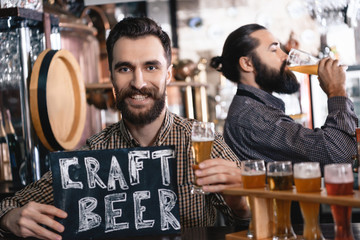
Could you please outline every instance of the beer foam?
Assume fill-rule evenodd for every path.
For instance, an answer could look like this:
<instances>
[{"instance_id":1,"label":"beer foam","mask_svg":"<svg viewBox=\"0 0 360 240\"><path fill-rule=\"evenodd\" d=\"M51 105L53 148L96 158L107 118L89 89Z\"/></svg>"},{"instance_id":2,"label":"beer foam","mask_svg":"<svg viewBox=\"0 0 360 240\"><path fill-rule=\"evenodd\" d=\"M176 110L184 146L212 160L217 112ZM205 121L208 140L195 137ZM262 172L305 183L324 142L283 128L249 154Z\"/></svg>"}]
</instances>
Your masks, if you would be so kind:
<instances>
[{"instance_id":1,"label":"beer foam","mask_svg":"<svg viewBox=\"0 0 360 240\"><path fill-rule=\"evenodd\" d=\"M351 164L329 164L324 166L324 177L325 183L333 183L337 184L342 183L349 183L354 181L353 173Z\"/></svg>"},{"instance_id":2,"label":"beer foam","mask_svg":"<svg viewBox=\"0 0 360 240\"><path fill-rule=\"evenodd\" d=\"M316 178L321 177L321 173L319 163L315 162L308 162L306 163L298 163L294 164L293 168L294 174L294 178L299 178L303 179Z\"/></svg>"},{"instance_id":3,"label":"beer foam","mask_svg":"<svg viewBox=\"0 0 360 240\"><path fill-rule=\"evenodd\" d=\"M257 170L254 170L250 171L246 171L242 172L242 175L249 176L255 176L264 175L265 173L265 171Z\"/></svg>"},{"instance_id":4,"label":"beer foam","mask_svg":"<svg viewBox=\"0 0 360 240\"><path fill-rule=\"evenodd\" d=\"M214 139L214 137L206 137L196 136L192 136L192 141L195 142L204 142L213 141Z\"/></svg>"}]
</instances>

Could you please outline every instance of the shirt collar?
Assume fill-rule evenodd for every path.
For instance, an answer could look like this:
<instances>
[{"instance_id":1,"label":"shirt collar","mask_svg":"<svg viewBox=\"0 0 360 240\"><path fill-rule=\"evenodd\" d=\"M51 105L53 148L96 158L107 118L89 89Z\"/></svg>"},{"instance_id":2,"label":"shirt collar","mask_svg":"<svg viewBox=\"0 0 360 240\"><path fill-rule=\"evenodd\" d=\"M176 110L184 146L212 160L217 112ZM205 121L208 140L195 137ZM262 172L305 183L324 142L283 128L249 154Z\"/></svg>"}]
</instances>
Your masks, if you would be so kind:
<instances>
[{"instance_id":1,"label":"shirt collar","mask_svg":"<svg viewBox=\"0 0 360 240\"><path fill-rule=\"evenodd\" d=\"M155 141L153 146L161 146L166 139L171 129L174 120L174 116L167 109L165 113L165 118L158 134ZM133 137L128 129L125 124L123 119L121 119L120 124L120 133L128 144L132 147L139 147L140 145L137 140Z\"/></svg>"},{"instance_id":2,"label":"shirt collar","mask_svg":"<svg viewBox=\"0 0 360 240\"><path fill-rule=\"evenodd\" d=\"M244 84L239 83L238 85L238 89L242 89L244 90L252 93L260 99L268 106L274 107L283 111L285 111L285 105L283 101L279 98L278 98L267 92L258 88Z\"/></svg>"}]
</instances>

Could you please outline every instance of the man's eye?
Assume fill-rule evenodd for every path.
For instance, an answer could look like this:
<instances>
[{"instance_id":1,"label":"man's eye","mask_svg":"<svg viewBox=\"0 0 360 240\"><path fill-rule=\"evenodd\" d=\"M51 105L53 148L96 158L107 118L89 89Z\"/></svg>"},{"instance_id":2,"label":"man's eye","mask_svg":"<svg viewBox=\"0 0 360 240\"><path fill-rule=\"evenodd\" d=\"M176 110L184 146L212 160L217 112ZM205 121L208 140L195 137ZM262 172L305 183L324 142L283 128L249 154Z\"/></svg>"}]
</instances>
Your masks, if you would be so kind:
<instances>
[{"instance_id":1,"label":"man's eye","mask_svg":"<svg viewBox=\"0 0 360 240\"><path fill-rule=\"evenodd\" d=\"M155 70L157 68L154 66L148 66L148 68L146 69L151 70Z\"/></svg>"},{"instance_id":2,"label":"man's eye","mask_svg":"<svg viewBox=\"0 0 360 240\"><path fill-rule=\"evenodd\" d=\"M130 69L126 67L121 67L123 68L119 68L119 72L129 72L130 70Z\"/></svg>"}]
</instances>

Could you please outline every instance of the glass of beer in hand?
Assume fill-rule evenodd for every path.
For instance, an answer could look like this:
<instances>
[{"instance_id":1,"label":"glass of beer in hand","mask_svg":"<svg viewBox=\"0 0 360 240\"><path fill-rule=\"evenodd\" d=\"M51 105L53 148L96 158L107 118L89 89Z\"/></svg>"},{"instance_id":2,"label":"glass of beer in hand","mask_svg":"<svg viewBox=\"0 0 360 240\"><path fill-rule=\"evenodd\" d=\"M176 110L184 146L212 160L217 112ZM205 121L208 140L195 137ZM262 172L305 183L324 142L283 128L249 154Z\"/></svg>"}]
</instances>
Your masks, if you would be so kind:
<instances>
[{"instance_id":1,"label":"glass of beer in hand","mask_svg":"<svg viewBox=\"0 0 360 240\"><path fill-rule=\"evenodd\" d=\"M279 190L291 190L293 186L293 176L292 165L290 161L276 161L267 163L267 180L270 191ZM274 218L275 226L275 230L273 238L278 240L283 239L296 239L296 235L293 230L291 223L290 213L291 207L291 200L286 200L274 199L274 210L275 220Z\"/></svg>"},{"instance_id":2,"label":"glass of beer in hand","mask_svg":"<svg viewBox=\"0 0 360 240\"><path fill-rule=\"evenodd\" d=\"M321 192L321 175L320 164L317 162L303 162L294 164L294 180L297 192L302 193L317 192ZM322 235L321 230L319 224L319 203L304 202L300 202L300 206L304 221L303 235L304 239L309 240L323 240L324 238Z\"/></svg>"},{"instance_id":3,"label":"glass of beer in hand","mask_svg":"<svg viewBox=\"0 0 360 240\"><path fill-rule=\"evenodd\" d=\"M291 49L288 55L287 62L288 67L290 70L299 72L313 75L317 75L318 73L318 65L319 59L307 53L300 50L295 49Z\"/></svg>"},{"instance_id":4,"label":"glass of beer in hand","mask_svg":"<svg viewBox=\"0 0 360 240\"><path fill-rule=\"evenodd\" d=\"M265 186L266 171L265 164L264 160L246 160L241 162L241 168L242 178L243 188L245 189L260 188L264 188ZM252 219L251 218L247 235L248 238L254 238ZM247 199L249 204L249 208L252 209L252 203L253 201L251 196L250 195Z\"/></svg>"},{"instance_id":5,"label":"glass of beer in hand","mask_svg":"<svg viewBox=\"0 0 360 240\"><path fill-rule=\"evenodd\" d=\"M213 142L215 138L215 126L213 122L194 122L192 128L192 147L193 155L195 163L193 167L195 171L200 168L198 166L202 161L210 159ZM196 184L197 178L195 177L193 185L191 191L192 194L206 194L201 187Z\"/></svg>"},{"instance_id":6,"label":"glass of beer in hand","mask_svg":"<svg viewBox=\"0 0 360 240\"><path fill-rule=\"evenodd\" d=\"M324 177L326 189L328 195L349 195L353 194L353 187L354 179L351 164L330 164L324 166ZM335 229L335 240L353 240L354 238L352 231L351 220L352 208L347 206L331 205L331 210L334 221Z\"/></svg>"}]
</instances>

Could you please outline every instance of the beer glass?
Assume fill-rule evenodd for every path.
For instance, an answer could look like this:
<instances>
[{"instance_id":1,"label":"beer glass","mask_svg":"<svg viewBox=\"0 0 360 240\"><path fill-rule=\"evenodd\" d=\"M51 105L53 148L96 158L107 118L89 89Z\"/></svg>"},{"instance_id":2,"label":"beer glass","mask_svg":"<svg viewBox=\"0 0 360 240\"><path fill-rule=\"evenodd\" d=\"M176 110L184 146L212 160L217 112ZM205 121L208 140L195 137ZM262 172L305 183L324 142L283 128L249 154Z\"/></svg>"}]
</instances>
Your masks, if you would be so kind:
<instances>
[{"instance_id":1,"label":"beer glass","mask_svg":"<svg viewBox=\"0 0 360 240\"><path fill-rule=\"evenodd\" d=\"M287 62L288 67L290 70L299 72L313 75L317 75L318 73L318 65L319 59L307 53L300 50L295 49L291 49L288 55Z\"/></svg>"},{"instance_id":2,"label":"beer glass","mask_svg":"<svg viewBox=\"0 0 360 240\"><path fill-rule=\"evenodd\" d=\"M246 160L241 162L241 168L242 178L243 188L245 189L260 188L264 188L265 186L266 169L264 160ZM254 236L253 229L252 220L251 218L249 225L249 227L247 235L248 238L253 238ZM250 211L252 208L252 197L248 195L247 200L249 205Z\"/></svg>"},{"instance_id":3,"label":"beer glass","mask_svg":"<svg viewBox=\"0 0 360 240\"><path fill-rule=\"evenodd\" d=\"M291 190L293 185L293 178L292 165L290 161L276 161L267 163L267 180L270 191L279 190ZM291 205L291 200L286 200L274 199L275 231L273 238L278 240L283 239L296 239L296 235L293 230L291 223L290 213Z\"/></svg>"},{"instance_id":4,"label":"beer glass","mask_svg":"<svg viewBox=\"0 0 360 240\"><path fill-rule=\"evenodd\" d=\"M317 192L321 192L321 177L320 164L317 162L303 162L294 164L294 179L296 190L300 193ZM321 230L319 224L319 203L300 202L300 206L304 221L303 236L305 240L323 240L324 238L322 235Z\"/></svg>"},{"instance_id":5,"label":"beer glass","mask_svg":"<svg viewBox=\"0 0 360 240\"><path fill-rule=\"evenodd\" d=\"M328 195L349 195L353 194L353 185L354 179L351 164L330 164L324 166L324 177L326 189ZM351 220L352 208L347 206L331 205L331 210L334 221L335 229L335 240L353 240L354 238L351 225Z\"/></svg>"},{"instance_id":6,"label":"beer glass","mask_svg":"<svg viewBox=\"0 0 360 240\"><path fill-rule=\"evenodd\" d=\"M194 170L199 169L198 165L205 160L210 159L211 152L213 143L215 136L215 126L213 122L194 122L192 128L192 147L193 155L195 163L193 167ZM196 176L191 191L192 194L206 194L201 187L196 184Z\"/></svg>"}]
</instances>

